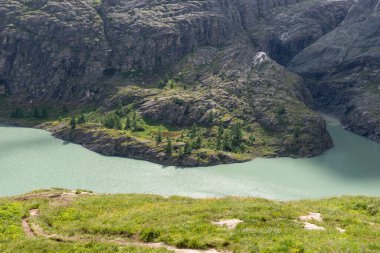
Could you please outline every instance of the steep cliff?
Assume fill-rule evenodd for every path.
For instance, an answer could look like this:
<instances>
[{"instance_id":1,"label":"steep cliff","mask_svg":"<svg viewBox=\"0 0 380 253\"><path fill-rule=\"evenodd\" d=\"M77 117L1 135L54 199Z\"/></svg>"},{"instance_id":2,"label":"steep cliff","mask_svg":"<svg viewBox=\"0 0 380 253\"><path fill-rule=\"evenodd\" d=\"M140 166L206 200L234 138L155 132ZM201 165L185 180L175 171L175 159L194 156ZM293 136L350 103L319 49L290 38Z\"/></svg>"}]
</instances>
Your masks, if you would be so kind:
<instances>
[{"instance_id":1,"label":"steep cliff","mask_svg":"<svg viewBox=\"0 0 380 253\"><path fill-rule=\"evenodd\" d=\"M104 88L103 80L119 73L128 73L132 71L154 72L158 69L163 69L176 62L196 48L203 46L221 47L229 44L234 39L248 32L253 41L260 41L260 51L271 51L273 59L279 59L280 64L288 59L280 60L283 51L290 51L290 56L297 52L334 27L345 13L348 5L346 1L305 3L284 11L280 8L296 2L283 0L269 1L228 0L220 1L211 0L203 1L143 1L109 0L99 1L87 0L75 1L41 0L0 0L0 34L1 38L0 57L1 84L10 94L34 100L54 99L67 100L78 98L88 100L97 99ZM264 24L265 37L257 34ZM291 27L292 32L285 38L286 27ZM313 32L304 28L314 26ZM284 42L278 42L279 37L283 38ZM274 11L282 13L275 16ZM298 16L307 17L302 19Z\"/></svg>"},{"instance_id":2,"label":"steep cliff","mask_svg":"<svg viewBox=\"0 0 380 253\"><path fill-rule=\"evenodd\" d=\"M362 0L352 6L343 22L334 30L322 37L316 42L296 55L289 65L290 69L309 79L307 83L315 98L318 106L322 109L339 117L348 128L359 134L380 142L380 28L380 1Z\"/></svg>"}]
</instances>

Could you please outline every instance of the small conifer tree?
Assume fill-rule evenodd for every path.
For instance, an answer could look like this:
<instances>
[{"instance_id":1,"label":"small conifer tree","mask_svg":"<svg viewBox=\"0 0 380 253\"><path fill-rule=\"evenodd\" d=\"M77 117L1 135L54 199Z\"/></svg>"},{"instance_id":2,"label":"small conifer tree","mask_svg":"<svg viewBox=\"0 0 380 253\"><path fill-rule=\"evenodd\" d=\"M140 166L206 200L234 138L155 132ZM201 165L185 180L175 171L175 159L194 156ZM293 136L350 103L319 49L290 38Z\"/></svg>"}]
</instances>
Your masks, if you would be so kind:
<instances>
[{"instance_id":1,"label":"small conifer tree","mask_svg":"<svg viewBox=\"0 0 380 253\"><path fill-rule=\"evenodd\" d=\"M130 130L132 126L132 124L131 120L129 116L127 116L126 121L125 130Z\"/></svg>"},{"instance_id":2,"label":"small conifer tree","mask_svg":"<svg viewBox=\"0 0 380 253\"><path fill-rule=\"evenodd\" d=\"M171 156L173 152L173 148L171 139L169 138L168 137L167 142L168 140L165 152L168 156Z\"/></svg>"},{"instance_id":3,"label":"small conifer tree","mask_svg":"<svg viewBox=\"0 0 380 253\"><path fill-rule=\"evenodd\" d=\"M159 130L156 137L156 143L158 144L162 142L162 134L160 130Z\"/></svg>"},{"instance_id":4,"label":"small conifer tree","mask_svg":"<svg viewBox=\"0 0 380 253\"><path fill-rule=\"evenodd\" d=\"M178 155L181 157L184 155L184 149L181 147L180 146Z\"/></svg>"},{"instance_id":5,"label":"small conifer tree","mask_svg":"<svg viewBox=\"0 0 380 253\"><path fill-rule=\"evenodd\" d=\"M45 119L48 118L48 111L46 107L43 107L41 114L41 118Z\"/></svg>"},{"instance_id":6,"label":"small conifer tree","mask_svg":"<svg viewBox=\"0 0 380 253\"><path fill-rule=\"evenodd\" d=\"M77 124L84 124L86 121L85 116L82 114L81 114L77 121Z\"/></svg>"},{"instance_id":7,"label":"small conifer tree","mask_svg":"<svg viewBox=\"0 0 380 253\"><path fill-rule=\"evenodd\" d=\"M190 155L192 151L192 149L190 144L187 140L187 142L185 142L184 152L186 155Z\"/></svg>"},{"instance_id":8,"label":"small conifer tree","mask_svg":"<svg viewBox=\"0 0 380 253\"><path fill-rule=\"evenodd\" d=\"M201 136L198 136L193 146L195 149L200 149L202 147L202 143L203 141Z\"/></svg>"},{"instance_id":9,"label":"small conifer tree","mask_svg":"<svg viewBox=\"0 0 380 253\"><path fill-rule=\"evenodd\" d=\"M191 130L190 136L191 138L195 138L197 136L198 130L196 123L194 123Z\"/></svg>"},{"instance_id":10,"label":"small conifer tree","mask_svg":"<svg viewBox=\"0 0 380 253\"><path fill-rule=\"evenodd\" d=\"M71 129L75 129L77 124L77 122L75 117L74 114L71 118L70 123Z\"/></svg>"}]
</instances>

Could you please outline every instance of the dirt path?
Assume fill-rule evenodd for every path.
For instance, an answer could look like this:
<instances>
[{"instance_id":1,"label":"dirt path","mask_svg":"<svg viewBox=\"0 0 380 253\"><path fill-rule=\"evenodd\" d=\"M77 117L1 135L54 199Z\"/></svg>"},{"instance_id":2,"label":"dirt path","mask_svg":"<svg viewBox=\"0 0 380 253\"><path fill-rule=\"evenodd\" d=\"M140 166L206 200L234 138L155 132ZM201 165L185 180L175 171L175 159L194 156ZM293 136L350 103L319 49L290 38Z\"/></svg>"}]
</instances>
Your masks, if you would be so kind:
<instances>
[{"instance_id":1,"label":"dirt path","mask_svg":"<svg viewBox=\"0 0 380 253\"><path fill-rule=\"evenodd\" d=\"M25 233L28 237L35 237L35 235L30 226L29 223L25 217L22 221L22 227Z\"/></svg>"},{"instance_id":2,"label":"dirt path","mask_svg":"<svg viewBox=\"0 0 380 253\"><path fill-rule=\"evenodd\" d=\"M176 253L231 253L230 251L226 251L220 252L214 249L206 250L184 249L180 249L173 246L167 245L163 243L153 243L133 242L125 240L119 239L110 240L97 238L91 239L76 237L70 237L57 234L50 234L45 231L42 227L35 223L31 221L31 218L37 218L39 215L39 209L33 209L29 211L29 217L22 220L22 227L25 233L29 237L43 237L43 238L60 242L74 242L87 243L93 241L104 243L111 243L116 244L120 246L132 246L152 248L164 248L168 250L172 251ZM65 198L65 195L60 197Z\"/></svg>"}]
</instances>

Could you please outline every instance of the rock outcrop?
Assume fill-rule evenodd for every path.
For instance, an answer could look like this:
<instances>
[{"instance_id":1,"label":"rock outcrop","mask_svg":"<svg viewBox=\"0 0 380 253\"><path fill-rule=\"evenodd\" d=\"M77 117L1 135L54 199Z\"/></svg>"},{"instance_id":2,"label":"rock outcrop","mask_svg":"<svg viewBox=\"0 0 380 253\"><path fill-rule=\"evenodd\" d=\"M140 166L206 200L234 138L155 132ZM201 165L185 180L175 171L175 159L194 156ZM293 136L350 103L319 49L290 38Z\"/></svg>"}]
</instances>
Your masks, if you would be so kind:
<instances>
[{"instance_id":1,"label":"rock outcrop","mask_svg":"<svg viewBox=\"0 0 380 253\"><path fill-rule=\"evenodd\" d=\"M352 6L343 22L334 30L322 37L316 42L296 55L289 65L290 69L309 79L307 83L320 109L338 116L348 129L377 141L380 141L380 38L380 1L362 0Z\"/></svg>"},{"instance_id":2,"label":"rock outcrop","mask_svg":"<svg viewBox=\"0 0 380 253\"><path fill-rule=\"evenodd\" d=\"M148 161L160 164L166 166L193 167L207 166L244 162L250 159L247 157L237 157L225 152L219 152L207 153L201 150L189 155L183 157L166 155L164 145L158 146L142 139L136 138L131 136L111 134L103 129L98 125L91 125L73 130L61 125L57 126L44 125L40 127L52 132L55 137L81 145L95 152L109 156L116 156Z\"/></svg>"}]
</instances>

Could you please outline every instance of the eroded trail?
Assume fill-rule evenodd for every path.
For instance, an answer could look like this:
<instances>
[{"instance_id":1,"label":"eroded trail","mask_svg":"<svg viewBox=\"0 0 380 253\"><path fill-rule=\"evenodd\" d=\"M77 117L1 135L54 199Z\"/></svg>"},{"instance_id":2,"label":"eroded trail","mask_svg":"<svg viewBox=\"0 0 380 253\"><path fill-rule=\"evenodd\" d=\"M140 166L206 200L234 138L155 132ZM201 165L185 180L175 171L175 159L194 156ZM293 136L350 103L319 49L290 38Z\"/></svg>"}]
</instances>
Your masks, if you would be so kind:
<instances>
[{"instance_id":1,"label":"eroded trail","mask_svg":"<svg viewBox=\"0 0 380 253\"><path fill-rule=\"evenodd\" d=\"M109 239L93 238L71 237L58 234L51 234L47 232L39 225L34 221L40 215L39 209L30 209L29 212L29 217L24 218L22 221L22 227L25 233L29 237L41 237L46 239L53 240L59 242L74 242L87 243L95 241L101 243L110 243L115 244L121 246L131 246L153 248L164 248L168 250L172 251L176 253L232 253L229 251L218 251L214 249L205 250L189 249L182 249L162 243L146 243L142 242L130 241L122 239ZM73 200L76 196L76 194L64 193L63 194L51 196L46 196L36 195L28 198L28 199L38 197L46 197L50 198L59 199L59 202L66 204Z\"/></svg>"}]
</instances>

